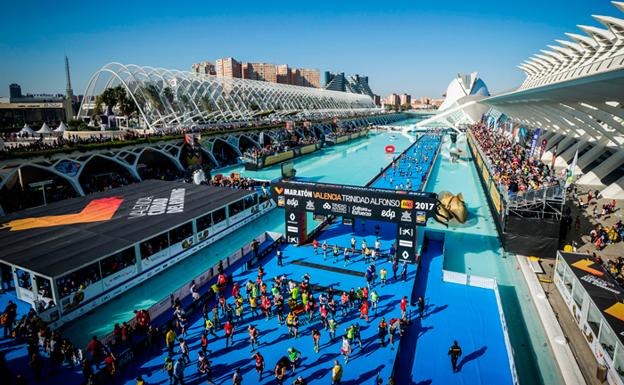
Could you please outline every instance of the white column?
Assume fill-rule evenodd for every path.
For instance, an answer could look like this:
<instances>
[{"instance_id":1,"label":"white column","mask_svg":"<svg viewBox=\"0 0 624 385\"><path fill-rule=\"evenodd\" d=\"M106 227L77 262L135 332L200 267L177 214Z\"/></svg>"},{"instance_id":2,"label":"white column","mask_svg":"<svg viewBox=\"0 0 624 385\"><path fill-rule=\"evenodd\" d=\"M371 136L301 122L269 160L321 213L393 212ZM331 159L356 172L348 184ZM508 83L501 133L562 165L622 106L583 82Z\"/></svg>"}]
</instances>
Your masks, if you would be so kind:
<instances>
[{"instance_id":1,"label":"white column","mask_svg":"<svg viewBox=\"0 0 624 385\"><path fill-rule=\"evenodd\" d=\"M603 162L591 170L580 178L577 183L583 185L602 185L600 179L605 177L611 172L620 166L624 163L624 151L617 151Z\"/></svg>"}]
</instances>

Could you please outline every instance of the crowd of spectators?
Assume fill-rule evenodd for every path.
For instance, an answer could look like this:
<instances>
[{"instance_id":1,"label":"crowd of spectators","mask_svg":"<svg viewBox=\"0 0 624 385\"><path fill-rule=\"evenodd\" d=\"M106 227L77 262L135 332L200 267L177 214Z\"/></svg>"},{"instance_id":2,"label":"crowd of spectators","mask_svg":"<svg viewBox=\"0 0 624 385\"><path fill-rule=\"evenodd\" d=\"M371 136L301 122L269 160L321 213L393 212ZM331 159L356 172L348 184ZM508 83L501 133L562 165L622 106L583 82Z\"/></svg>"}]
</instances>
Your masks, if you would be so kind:
<instances>
[{"instance_id":1,"label":"crowd of spectators","mask_svg":"<svg viewBox=\"0 0 624 385\"><path fill-rule=\"evenodd\" d=\"M141 134L135 131L125 131L119 135L113 136L102 135L104 134L86 136L70 135L66 137L62 136L54 136L38 134L29 137L25 136L18 137L16 133L12 133L4 135L3 140L7 143L11 143L2 150L8 154L26 152L36 152L64 148L70 149L77 146L99 143L103 143L119 141L128 141L136 139L167 136L168 134L163 132L149 133Z\"/></svg>"},{"instance_id":2,"label":"crowd of spectators","mask_svg":"<svg viewBox=\"0 0 624 385\"><path fill-rule=\"evenodd\" d=\"M242 177L235 173L234 173L228 177L221 174L217 174L210 180L208 184L212 186L233 188L237 189L252 190L258 187L267 187L269 182L256 180L252 178Z\"/></svg>"},{"instance_id":3,"label":"crowd of spectators","mask_svg":"<svg viewBox=\"0 0 624 385\"><path fill-rule=\"evenodd\" d=\"M358 126L354 127L337 127L331 135L339 136L362 131L371 128L370 126Z\"/></svg>"},{"instance_id":4,"label":"crowd of spectators","mask_svg":"<svg viewBox=\"0 0 624 385\"><path fill-rule=\"evenodd\" d=\"M243 154L245 158L256 159L260 158L264 156L268 156L278 154L289 150L298 147L317 143L320 141L312 136L307 138L299 138L278 143L268 144L261 148L250 148Z\"/></svg>"},{"instance_id":5,"label":"crowd of spectators","mask_svg":"<svg viewBox=\"0 0 624 385\"><path fill-rule=\"evenodd\" d=\"M205 134L219 132L224 132L241 129L248 129L259 128L283 123L277 120L261 120L253 122L239 122L224 124L217 124L206 127L190 126L185 126L166 129L159 129L154 132L141 132L133 130L122 131L114 137L102 134L86 136L69 134L66 138L59 133L45 134L35 133L31 135L16 132L6 133L0 137L6 144L2 151L9 154L23 152L35 152L63 148L71 148L76 146L97 143L103 143L115 141L129 141L139 139L156 138L175 135L194 134Z\"/></svg>"},{"instance_id":6,"label":"crowd of spectators","mask_svg":"<svg viewBox=\"0 0 624 385\"><path fill-rule=\"evenodd\" d=\"M538 159L530 156L530 150L518 143L513 143L511 138L491 130L481 124L477 124L470 127L472 134L491 167L492 177L512 195L519 195L531 190L537 190L549 186L560 185L559 180L551 167Z\"/></svg>"}]
</instances>

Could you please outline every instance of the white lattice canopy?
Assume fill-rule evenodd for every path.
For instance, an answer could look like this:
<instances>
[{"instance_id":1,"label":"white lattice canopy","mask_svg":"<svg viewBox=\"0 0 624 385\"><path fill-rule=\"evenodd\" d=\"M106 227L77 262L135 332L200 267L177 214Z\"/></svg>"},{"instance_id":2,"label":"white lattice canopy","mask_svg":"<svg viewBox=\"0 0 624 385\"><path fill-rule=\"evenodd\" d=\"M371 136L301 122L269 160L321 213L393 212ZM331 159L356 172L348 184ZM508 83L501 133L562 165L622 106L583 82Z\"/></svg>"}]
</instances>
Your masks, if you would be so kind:
<instances>
[{"instance_id":1,"label":"white lattice canopy","mask_svg":"<svg viewBox=\"0 0 624 385\"><path fill-rule=\"evenodd\" d=\"M235 78L226 78L183 71L115 63L109 63L97 71L90 79L77 118L88 118L102 112L96 102L98 95L108 88L122 86L136 106L141 124L150 129L178 127L225 122L253 120L261 117L280 118L284 117L306 119L321 118L370 112L376 108L372 99L366 95Z\"/></svg>"}]
</instances>

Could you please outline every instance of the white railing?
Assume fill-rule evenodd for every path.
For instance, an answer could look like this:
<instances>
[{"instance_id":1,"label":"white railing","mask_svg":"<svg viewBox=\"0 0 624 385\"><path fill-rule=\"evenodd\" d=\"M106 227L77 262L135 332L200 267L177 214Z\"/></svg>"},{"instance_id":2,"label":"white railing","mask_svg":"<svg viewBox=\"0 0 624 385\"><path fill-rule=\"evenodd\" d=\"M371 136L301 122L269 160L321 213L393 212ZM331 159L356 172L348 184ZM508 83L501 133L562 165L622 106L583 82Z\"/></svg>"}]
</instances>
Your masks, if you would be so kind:
<instances>
[{"instance_id":1,"label":"white railing","mask_svg":"<svg viewBox=\"0 0 624 385\"><path fill-rule=\"evenodd\" d=\"M467 286L483 288L493 290L495 294L499 315L504 337L506 349L508 354L508 362L512 377L513 384L518 385L519 382L515 365L513 350L509 339L508 328L503 311L502 303L500 297L497 280L493 278L484 277L445 270L443 270L443 281L445 282L465 285Z\"/></svg>"}]
</instances>

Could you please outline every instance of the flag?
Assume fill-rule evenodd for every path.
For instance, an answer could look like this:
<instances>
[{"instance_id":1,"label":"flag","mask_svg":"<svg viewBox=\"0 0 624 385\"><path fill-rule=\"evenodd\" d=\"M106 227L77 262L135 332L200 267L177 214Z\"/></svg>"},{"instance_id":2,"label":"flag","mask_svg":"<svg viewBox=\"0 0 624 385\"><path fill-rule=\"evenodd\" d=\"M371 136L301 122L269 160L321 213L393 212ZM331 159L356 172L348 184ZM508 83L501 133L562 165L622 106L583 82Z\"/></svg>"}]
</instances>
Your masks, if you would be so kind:
<instances>
[{"instance_id":1,"label":"flag","mask_svg":"<svg viewBox=\"0 0 624 385\"><path fill-rule=\"evenodd\" d=\"M185 134L185 140L186 144L191 145L189 146L193 146L195 145L195 141L193 135L191 134Z\"/></svg>"},{"instance_id":2,"label":"flag","mask_svg":"<svg viewBox=\"0 0 624 385\"><path fill-rule=\"evenodd\" d=\"M553 154L551 162L551 169L554 169L555 165L555 163L558 153L557 155L558 147L558 143L557 143L552 151Z\"/></svg>"},{"instance_id":3,"label":"flag","mask_svg":"<svg viewBox=\"0 0 624 385\"><path fill-rule=\"evenodd\" d=\"M572 162L569 170L567 180L566 178L565 188L568 188L574 181L574 177L576 172L576 168L578 159L578 145Z\"/></svg>"},{"instance_id":4,"label":"flag","mask_svg":"<svg viewBox=\"0 0 624 385\"><path fill-rule=\"evenodd\" d=\"M532 158L534 155L538 140L541 134L541 128L537 128L534 132L532 137L530 151L529 157Z\"/></svg>"}]
</instances>

